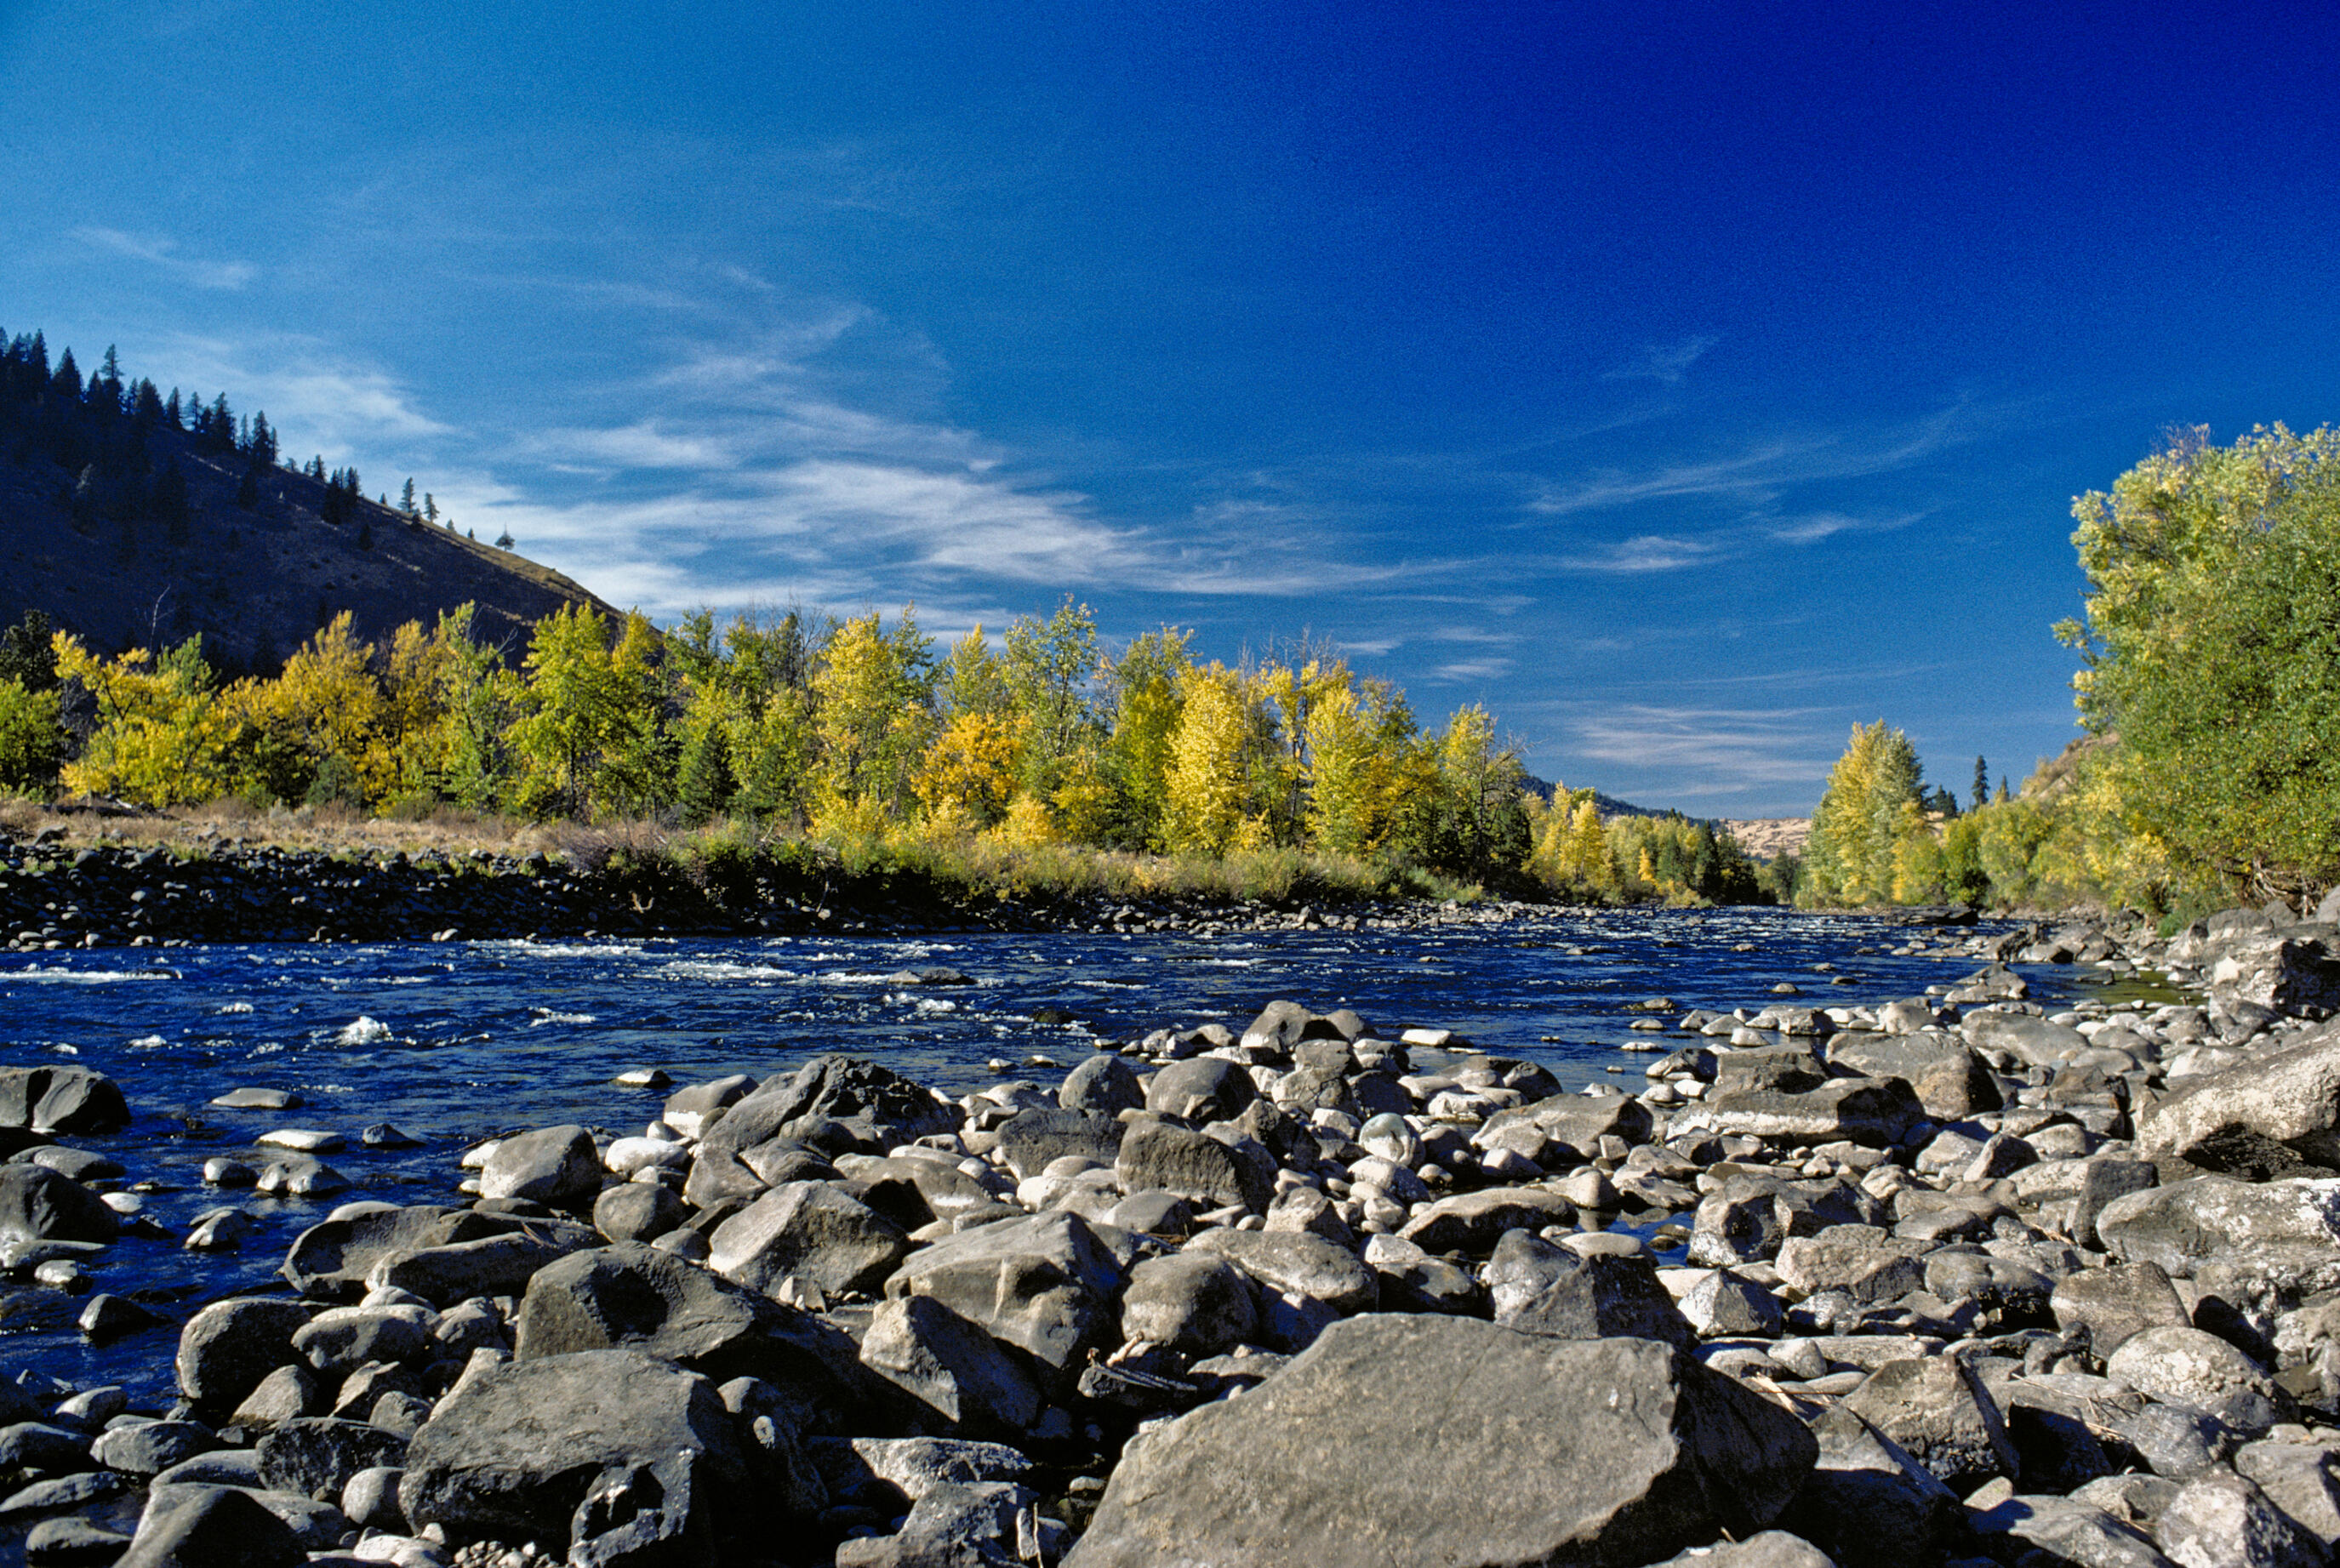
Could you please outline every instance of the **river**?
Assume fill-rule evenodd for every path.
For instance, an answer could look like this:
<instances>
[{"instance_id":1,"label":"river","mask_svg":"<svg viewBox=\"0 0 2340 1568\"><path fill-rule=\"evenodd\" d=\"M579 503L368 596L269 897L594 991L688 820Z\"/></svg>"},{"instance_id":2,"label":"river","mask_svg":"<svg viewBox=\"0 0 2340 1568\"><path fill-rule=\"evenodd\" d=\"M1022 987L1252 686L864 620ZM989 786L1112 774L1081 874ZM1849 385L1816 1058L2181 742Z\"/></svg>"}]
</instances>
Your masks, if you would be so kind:
<instances>
[{"instance_id":1,"label":"river","mask_svg":"<svg viewBox=\"0 0 2340 1568\"><path fill-rule=\"evenodd\" d=\"M506 1130L570 1122L632 1133L658 1114L664 1093L613 1086L625 1069L661 1067L679 1084L739 1071L764 1077L826 1050L862 1054L956 1095L1020 1075L1050 1086L1103 1040L1216 1020L1239 1029L1271 998L1357 1009L1385 1037L1414 1026L1451 1028L1483 1051L1544 1062L1572 1089L1599 1079L1639 1089L1655 1035L1632 1030L1628 1003L1664 996L1681 1008L1762 1007L1790 984L1799 1006L1881 1002L1954 981L1977 961L1895 949L1931 945L1925 934L1881 918L1754 910L1565 912L1400 930L1295 930L1214 938L1072 934L544 943L220 946L14 955L0 960L0 1063L68 1059L107 1072L124 1087L136 1119L124 1133L73 1141L119 1159L154 1218L176 1238L208 1207L237 1203L262 1221L241 1254L190 1255L175 1240L124 1238L94 1264L96 1288L144 1298L174 1321L223 1293L265 1286L298 1232L349 1199L455 1203L463 1146ZM0 1286L0 1374L33 1369L82 1386L118 1382L145 1408L170 1403L167 1329L92 1346L74 1329L81 1301L51 1290ZM203 1161L223 1154L265 1165L252 1139L280 1126L336 1131L348 1146L324 1157L355 1185L336 1198L283 1201L204 1187ZM2028 969L2038 1002L2159 994L2087 968ZM233 1112L208 1106L214 1095L247 1085L295 1090L305 1103L290 1112ZM405 1151L361 1147L361 1128L387 1120L421 1141ZM932 966L964 972L969 986L907 986L887 977Z\"/></svg>"}]
</instances>

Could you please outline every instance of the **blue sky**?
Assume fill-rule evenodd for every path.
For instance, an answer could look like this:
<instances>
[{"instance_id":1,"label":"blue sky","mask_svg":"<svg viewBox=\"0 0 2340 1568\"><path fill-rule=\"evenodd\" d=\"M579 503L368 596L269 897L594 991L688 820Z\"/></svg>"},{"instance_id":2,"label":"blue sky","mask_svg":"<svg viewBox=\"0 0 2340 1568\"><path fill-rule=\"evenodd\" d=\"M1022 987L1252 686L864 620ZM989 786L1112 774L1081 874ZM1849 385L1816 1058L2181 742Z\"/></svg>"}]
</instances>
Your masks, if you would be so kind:
<instances>
[{"instance_id":1,"label":"blue sky","mask_svg":"<svg viewBox=\"0 0 2340 1568\"><path fill-rule=\"evenodd\" d=\"M2047 630L2077 604L2067 505L2147 453L2169 424L2313 426L2340 414L2338 15L2328 6L1530 5L854 5L0 4L0 323L269 414L294 455L320 452L392 494L410 473L460 521L662 619L697 605L917 606L938 634L1084 598L1114 639L1174 621L1225 658L1307 632L1406 688L1425 719L1483 700L1547 776L1705 815L1805 811L1853 722L1888 718L1962 794L1978 752L2017 779L2070 737L2069 656Z\"/></svg>"}]
</instances>

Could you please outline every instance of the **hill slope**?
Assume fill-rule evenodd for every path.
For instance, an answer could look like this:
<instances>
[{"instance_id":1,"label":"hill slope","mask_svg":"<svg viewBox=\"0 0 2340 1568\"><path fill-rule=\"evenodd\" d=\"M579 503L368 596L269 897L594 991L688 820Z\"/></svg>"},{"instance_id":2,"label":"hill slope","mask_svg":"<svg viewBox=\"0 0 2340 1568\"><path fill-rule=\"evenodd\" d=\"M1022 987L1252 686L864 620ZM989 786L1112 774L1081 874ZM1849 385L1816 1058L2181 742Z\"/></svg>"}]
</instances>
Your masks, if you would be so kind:
<instances>
[{"instance_id":1,"label":"hill slope","mask_svg":"<svg viewBox=\"0 0 2340 1568\"><path fill-rule=\"evenodd\" d=\"M9 345L0 396L0 621L12 622L36 608L104 653L179 642L198 632L213 665L231 670L270 670L336 613L349 610L360 637L381 641L405 620L424 622L467 601L477 604L473 634L518 660L533 621L572 601L611 614L610 607L560 573L375 502L330 491L328 481L274 464L272 440L257 451L137 410L147 382L124 388L111 407L97 377L77 401L64 396L64 369L42 375L22 356L23 338Z\"/></svg>"}]
</instances>

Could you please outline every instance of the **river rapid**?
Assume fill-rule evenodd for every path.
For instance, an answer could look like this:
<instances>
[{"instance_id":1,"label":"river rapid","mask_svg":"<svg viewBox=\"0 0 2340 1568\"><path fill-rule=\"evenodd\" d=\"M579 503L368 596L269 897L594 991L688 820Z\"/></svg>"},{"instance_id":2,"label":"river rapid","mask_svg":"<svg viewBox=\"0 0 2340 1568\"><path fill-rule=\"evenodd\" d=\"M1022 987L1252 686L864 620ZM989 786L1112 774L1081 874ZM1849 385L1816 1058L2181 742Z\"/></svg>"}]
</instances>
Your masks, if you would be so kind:
<instances>
[{"instance_id":1,"label":"river rapid","mask_svg":"<svg viewBox=\"0 0 2340 1568\"><path fill-rule=\"evenodd\" d=\"M1559 911L1400 929L1254 931L1216 938L1077 934L527 942L233 945L38 953L0 958L0 1064L78 1061L116 1079L136 1118L123 1133L71 1141L114 1157L167 1238L127 1236L90 1265L97 1289L143 1299L173 1324L223 1294L268 1288L292 1238L343 1201L457 1202L463 1147L505 1131L570 1122L630 1134L658 1115L666 1092L614 1086L627 1069L662 1068L677 1085L740 1071L763 1078L825 1051L861 1054L957 1096L1019 1076L1050 1087L1099 1044L1215 1020L1239 1029L1272 998L1357 1009L1386 1038L1412 1027L1451 1028L1480 1051L1543 1062L1572 1090L1598 1079L1640 1090L1651 1047L1671 1048L1680 1037L1633 1030L1630 1004L1662 996L1674 1008L1761 1008L1793 984L1799 1007L1882 1002L1948 984L1978 966L1924 932L1886 918L1730 908L1712 911ZM82 1300L55 1291L0 1284L0 1375L33 1370L82 1387L119 1383L141 1409L170 1404L172 1326L93 1345L74 1326ZM341 1133L348 1145L322 1157L353 1185L331 1198L284 1200L204 1186L203 1162L223 1154L262 1167L277 1154L253 1140L283 1126ZM2028 968L2031 999L2048 1006L2169 995L2093 968ZM261 1230L233 1254L190 1254L178 1244L198 1215L230 1203L258 1217ZM304 1103L287 1112L231 1112L208 1102L245 1086L294 1090ZM420 1142L410 1149L362 1147L360 1129L387 1120ZM906 985L899 970L959 970L971 985Z\"/></svg>"}]
</instances>

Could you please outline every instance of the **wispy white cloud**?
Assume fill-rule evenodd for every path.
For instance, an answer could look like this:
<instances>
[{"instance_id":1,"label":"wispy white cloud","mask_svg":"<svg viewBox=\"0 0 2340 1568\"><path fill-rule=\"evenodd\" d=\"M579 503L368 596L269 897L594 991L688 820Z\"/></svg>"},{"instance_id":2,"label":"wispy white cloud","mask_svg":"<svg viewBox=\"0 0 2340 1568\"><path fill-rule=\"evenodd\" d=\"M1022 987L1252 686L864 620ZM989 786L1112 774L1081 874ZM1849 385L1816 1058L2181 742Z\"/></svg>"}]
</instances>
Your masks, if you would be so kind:
<instances>
[{"instance_id":1,"label":"wispy white cloud","mask_svg":"<svg viewBox=\"0 0 2340 1568\"><path fill-rule=\"evenodd\" d=\"M1557 564L1569 571L1628 575L1670 571L1709 563L1723 554L1726 547L1714 541L1655 535L1642 535L1560 559Z\"/></svg>"},{"instance_id":2,"label":"wispy white cloud","mask_svg":"<svg viewBox=\"0 0 2340 1568\"><path fill-rule=\"evenodd\" d=\"M1717 336L1694 335L1671 344L1647 346L1625 364L1605 373L1604 380L1652 380L1671 386L1681 382L1691 366L1720 341Z\"/></svg>"},{"instance_id":3,"label":"wispy white cloud","mask_svg":"<svg viewBox=\"0 0 2340 1568\"><path fill-rule=\"evenodd\" d=\"M1754 710L1658 705L1625 705L1579 715L1569 723L1574 751L1594 761L1629 767L1641 772L1664 769L1690 774L1697 780L1692 794L1708 798L1821 779L1843 744L1822 709Z\"/></svg>"},{"instance_id":4,"label":"wispy white cloud","mask_svg":"<svg viewBox=\"0 0 2340 1568\"><path fill-rule=\"evenodd\" d=\"M1661 464L1643 470L1598 469L1579 479L1542 483L1527 503L1528 511L1548 517L1610 511L1655 501L1721 498L1747 505L1769 507L1781 491L1804 483L1874 475L1903 468L1980 436L1991 417L1961 404L1874 437L1843 432L1770 437L1712 457Z\"/></svg>"},{"instance_id":5,"label":"wispy white cloud","mask_svg":"<svg viewBox=\"0 0 2340 1568\"><path fill-rule=\"evenodd\" d=\"M253 280L257 269L241 261L217 262L180 255L177 242L169 236L134 234L113 228L84 226L71 230L72 237L92 247L147 263L181 280L207 290L239 290Z\"/></svg>"},{"instance_id":6,"label":"wispy white cloud","mask_svg":"<svg viewBox=\"0 0 2340 1568\"><path fill-rule=\"evenodd\" d=\"M1450 662L1435 666L1432 672L1433 681L1445 684L1490 681L1499 680L1509 674L1514 667L1515 661L1508 658L1491 657Z\"/></svg>"},{"instance_id":7,"label":"wispy white cloud","mask_svg":"<svg viewBox=\"0 0 2340 1568\"><path fill-rule=\"evenodd\" d=\"M158 382L194 389L232 389L230 397L246 410L263 410L283 439L288 460L303 448L338 458L451 433L449 427L423 413L404 384L378 368L348 359L313 339L279 335L260 336L239 342L182 334L163 340L154 352Z\"/></svg>"}]
</instances>

